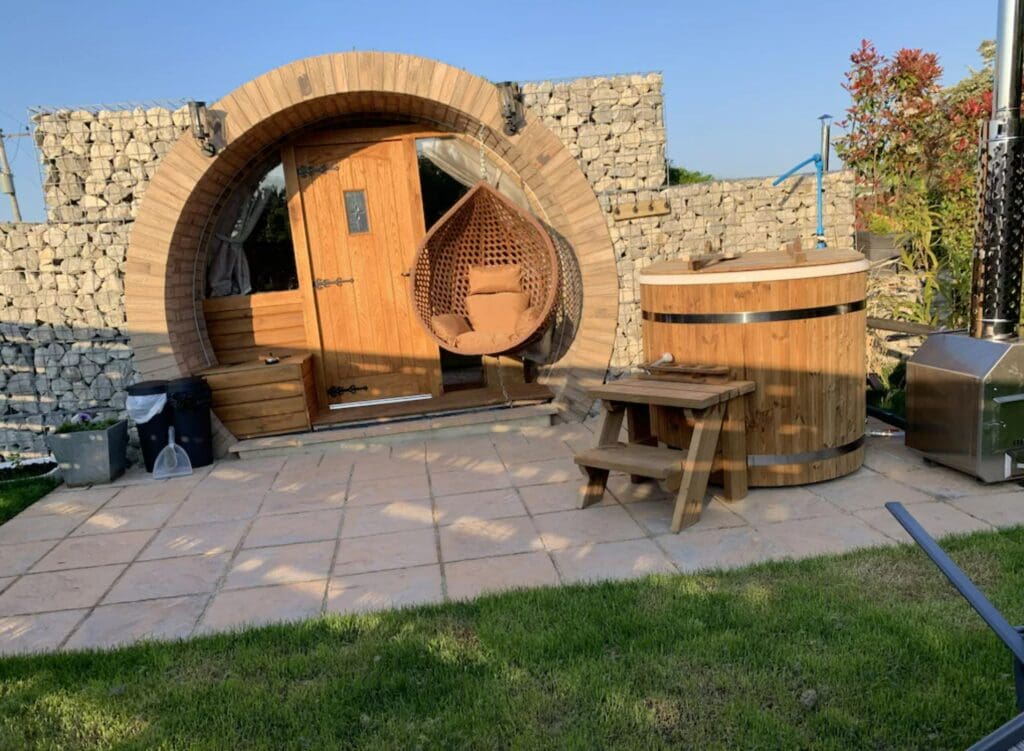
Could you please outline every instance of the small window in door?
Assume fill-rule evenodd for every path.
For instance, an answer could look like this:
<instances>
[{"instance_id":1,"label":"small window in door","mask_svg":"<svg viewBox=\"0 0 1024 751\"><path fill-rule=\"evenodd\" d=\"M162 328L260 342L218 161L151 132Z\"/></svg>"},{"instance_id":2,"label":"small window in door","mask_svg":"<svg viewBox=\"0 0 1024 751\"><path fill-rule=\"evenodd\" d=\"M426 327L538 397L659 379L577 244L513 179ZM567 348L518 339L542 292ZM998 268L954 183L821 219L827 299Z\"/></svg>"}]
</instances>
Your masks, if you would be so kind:
<instances>
[{"instance_id":1,"label":"small window in door","mask_svg":"<svg viewBox=\"0 0 1024 751\"><path fill-rule=\"evenodd\" d=\"M366 203L365 190L344 191L344 197L347 225L349 234L360 234L369 232L369 224Z\"/></svg>"}]
</instances>

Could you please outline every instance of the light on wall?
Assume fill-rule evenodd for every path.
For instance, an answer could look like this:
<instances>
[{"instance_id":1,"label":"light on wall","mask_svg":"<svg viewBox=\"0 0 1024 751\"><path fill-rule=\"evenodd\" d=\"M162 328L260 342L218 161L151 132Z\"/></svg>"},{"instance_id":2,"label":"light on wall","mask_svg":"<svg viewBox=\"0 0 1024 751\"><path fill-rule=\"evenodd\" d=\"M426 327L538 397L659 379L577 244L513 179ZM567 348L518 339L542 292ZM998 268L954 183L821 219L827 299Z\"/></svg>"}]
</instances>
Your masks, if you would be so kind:
<instances>
[{"instance_id":1,"label":"light on wall","mask_svg":"<svg viewBox=\"0 0 1024 751\"><path fill-rule=\"evenodd\" d=\"M522 92L518 83L514 82L502 82L497 84L501 103L502 116L504 120L504 133L510 136L516 134L525 123Z\"/></svg>"},{"instance_id":2,"label":"light on wall","mask_svg":"<svg viewBox=\"0 0 1024 751\"><path fill-rule=\"evenodd\" d=\"M204 153L211 157L216 154L216 148L211 140L208 125L208 114L205 102L199 101L188 101L188 107L192 136L196 139Z\"/></svg>"}]
</instances>

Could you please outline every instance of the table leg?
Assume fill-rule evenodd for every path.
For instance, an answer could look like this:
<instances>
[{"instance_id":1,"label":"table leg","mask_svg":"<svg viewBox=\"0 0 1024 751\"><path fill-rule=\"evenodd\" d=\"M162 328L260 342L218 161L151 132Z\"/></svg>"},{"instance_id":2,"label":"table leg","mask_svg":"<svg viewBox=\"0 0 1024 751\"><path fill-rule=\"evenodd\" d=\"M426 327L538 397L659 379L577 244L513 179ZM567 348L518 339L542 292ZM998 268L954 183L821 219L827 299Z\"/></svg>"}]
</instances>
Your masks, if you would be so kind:
<instances>
[{"instance_id":1,"label":"table leg","mask_svg":"<svg viewBox=\"0 0 1024 751\"><path fill-rule=\"evenodd\" d=\"M581 490L580 497L579 508L584 509L591 505L600 501L604 495L609 474L609 470L596 468L586 467L585 469L588 479Z\"/></svg>"},{"instance_id":2,"label":"table leg","mask_svg":"<svg viewBox=\"0 0 1024 751\"><path fill-rule=\"evenodd\" d=\"M728 401L725 411L725 419L722 427L721 444L722 450L724 495L725 499L732 501L746 497L748 489L747 459L746 446L745 397L739 396Z\"/></svg>"},{"instance_id":3,"label":"table leg","mask_svg":"<svg viewBox=\"0 0 1024 751\"><path fill-rule=\"evenodd\" d=\"M624 405L622 403L605 400L603 404L605 411L605 415L597 445L599 447L612 445L618 442L625 413Z\"/></svg>"},{"instance_id":4,"label":"table leg","mask_svg":"<svg viewBox=\"0 0 1024 751\"><path fill-rule=\"evenodd\" d=\"M723 405L719 404L702 411L694 411L694 427L688 451L683 463L683 474L678 493L671 526L672 532L679 532L682 528L690 526L699 521L703 507L703 502L718 442L722 423Z\"/></svg>"}]
</instances>

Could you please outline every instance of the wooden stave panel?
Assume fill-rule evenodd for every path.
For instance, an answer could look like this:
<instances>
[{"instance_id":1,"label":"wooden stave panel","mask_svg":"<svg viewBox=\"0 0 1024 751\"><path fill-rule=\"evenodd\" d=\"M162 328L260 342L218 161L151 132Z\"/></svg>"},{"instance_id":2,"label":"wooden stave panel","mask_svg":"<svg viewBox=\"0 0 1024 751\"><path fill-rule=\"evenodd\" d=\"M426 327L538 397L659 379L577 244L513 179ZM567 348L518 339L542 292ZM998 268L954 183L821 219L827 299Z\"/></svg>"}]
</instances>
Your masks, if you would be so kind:
<instances>
[{"instance_id":1,"label":"wooden stave panel","mask_svg":"<svg viewBox=\"0 0 1024 751\"><path fill-rule=\"evenodd\" d=\"M301 293L297 290L205 299L203 303L208 339L220 364L231 365L258 361L270 353L279 357L308 351Z\"/></svg>"},{"instance_id":2,"label":"wooden stave panel","mask_svg":"<svg viewBox=\"0 0 1024 751\"><path fill-rule=\"evenodd\" d=\"M747 454L798 454L846 445L864 436L865 392L865 311L858 311L817 318L742 324L676 324L643 320L645 358L651 361L670 351L678 362L726 365L733 369L733 377L755 381L758 389L747 397ZM648 312L698 313L731 313L751 311L789 310L865 300L866 272L845 275L778 282L674 286L641 284L641 309ZM788 486L829 480L853 472L863 464L864 450L861 446L852 452L828 459L806 463L749 467L751 486ZM651 418L655 434L672 445L686 445L689 428L678 423L670 412L655 409ZM811 402L808 409L796 410L784 391L788 388L811 395L834 395L833 404ZM804 357L794 377L792 358ZM788 370L772 363L790 358Z\"/></svg>"},{"instance_id":3,"label":"wooden stave panel","mask_svg":"<svg viewBox=\"0 0 1024 751\"><path fill-rule=\"evenodd\" d=\"M277 434L310 429L317 406L313 385L312 357L306 352L301 359L268 366L256 364L250 365L222 366L210 369L203 374L211 388L214 413L228 431L239 437L252 437Z\"/></svg>"},{"instance_id":4,"label":"wooden stave panel","mask_svg":"<svg viewBox=\"0 0 1024 751\"><path fill-rule=\"evenodd\" d=\"M296 412L291 414L249 418L230 422L224 422L225 427L239 438L262 437L289 433L309 429L308 419L304 412Z\"/></svg>"}]
</instances>

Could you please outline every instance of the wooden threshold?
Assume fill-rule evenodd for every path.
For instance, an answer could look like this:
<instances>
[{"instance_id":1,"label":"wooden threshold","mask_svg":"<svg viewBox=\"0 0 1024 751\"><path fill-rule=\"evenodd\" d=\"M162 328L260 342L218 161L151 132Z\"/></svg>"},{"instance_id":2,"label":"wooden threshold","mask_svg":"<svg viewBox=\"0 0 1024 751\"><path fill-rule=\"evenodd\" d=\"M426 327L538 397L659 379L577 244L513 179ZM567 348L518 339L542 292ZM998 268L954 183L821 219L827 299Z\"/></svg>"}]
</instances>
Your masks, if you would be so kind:
<instances>
[{"instance_id":1,"label":"wooden threshold","mask_svg":"<svg viewBox=\"0 0 1024 751\"><path fill-rule=\"evenodd\" d=\"M347 424L377 424L403 418L435 415L439 413L454 412L477 408L492 407L507 404L518 406L547 402L553 398L553 392L545 385L536 383L524 384L509 384L507 391L509 400L502 394L489 389L462 390L447 393L435 398L393 404L350 408L342 410L321 409L313 423L313 430L324 430Z\"/></svg>"}]
</instances>

